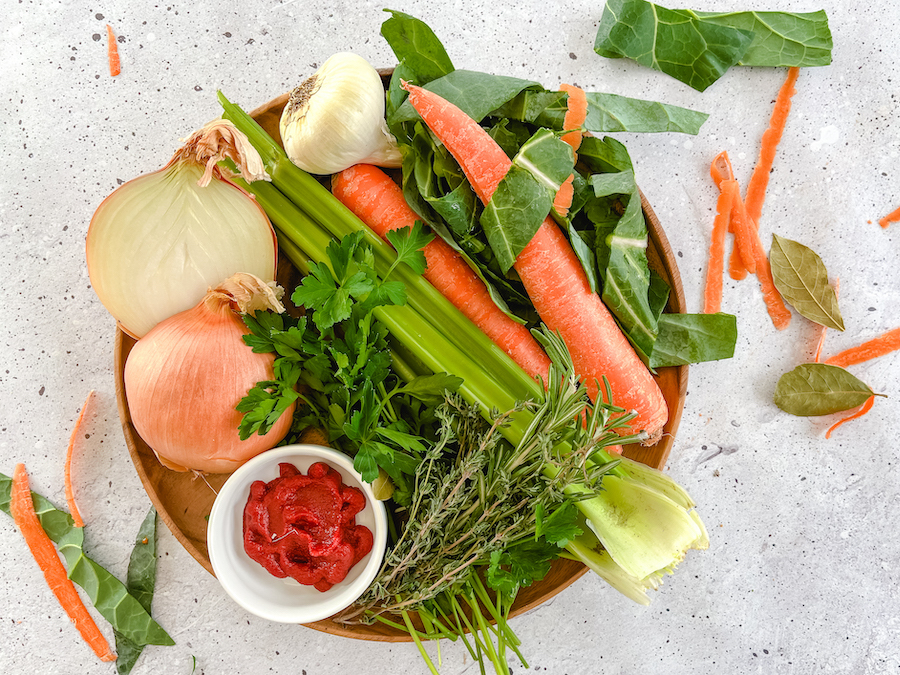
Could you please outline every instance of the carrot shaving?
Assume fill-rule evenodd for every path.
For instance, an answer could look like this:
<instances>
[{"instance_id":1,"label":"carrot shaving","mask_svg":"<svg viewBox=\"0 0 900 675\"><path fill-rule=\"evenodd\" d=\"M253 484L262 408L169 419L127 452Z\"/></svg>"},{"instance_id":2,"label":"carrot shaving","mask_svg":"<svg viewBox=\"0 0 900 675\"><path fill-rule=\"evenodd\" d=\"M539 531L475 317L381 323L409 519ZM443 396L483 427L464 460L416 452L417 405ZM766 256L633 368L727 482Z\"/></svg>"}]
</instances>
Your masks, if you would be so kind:
<instances>
[{"instance_id":1,"label":"carrot shaving","mask_svg":"<svg viewBox=\"0 0 900 675\"><path fill-rule=\"evenodd\" d=\"M875 395L869 397L863 405L854 413L840 420L828 429L825 435L826 439L830 438L832 433L843 424L854 419L861 417L869 412L873 406L875 398Z\"/></svg>"},{"instance_id":2,"label":"carrot shaving","mask_svg":"<svg viewBox=\"0 0 900 675\"><path fill-rule=\"evenodd\" d=\"M882 356L900 349L900 328L895 328L879 336L852 348L843 351L827 359L826 364L842 367L853 365Z\"/></svg>"},{"instance_id":3,"label":"carrot shaving","mask_svg":"<svg viewBox=\"0 0 900 675\"><path fill-rule=\"evenodd\" d=\"M588 105L585 91L579 87L562 83L560 90L568 94L567 99L567 108L563 122L563 130L572 130L562 136L561 140L568 143L576 152L580 146L583 135L581 128L587 119Z\"/></svg>"},{"instance_id":4,"label":"carrot shaving","mask_svg":"<svg viewBox=\"0 0 900 675\"><path fill-rule=\"evenodd\" d=\"M65 490L68 507L76 527L84 527L84 523L76 504L71 478L71 470L72 460L77 439L80 434L80 429L87 410L95 392L91 390L88 395L77 419L71 435L66 455L64 472Z\"/></svg>"},{"instance_id":5,"label":"carrot shaving","mask_svg":"<svg viewBox=\"0 0 900 675\"><path fill-rule=\"evenodd\" d=\"M736 180L723 182L724 189L733 191L732 202L731 223L735 241L735 245L739 253L742 265L746 271L752 274L757 274L756 246L759 242L755 227L746 209L744 202L741 197L739 185Z\"/></svg>"},{"instance_id":6,"label":"carrot shaving","mask_svg":"<svg viewBox=\"0 0 900 675\"><path fill-rule=\"evenodd\" d=\"M814 363L821 363L821 358L826 335L827 333L827 327L823 325L819 325L819 335L815 352ZM835 278L834 288L836 296L840 288L839 278Z\"/></svg>"},{"instance_id":7,"label":"carrot shaving","mask_svg":"<svg viewBox=\"0 0 900 675\"><path fill-rule=\"evenodd\" d=\"M882 228L886 228L892 223L896 222L900 222L900 206L898 208L883 218L879 219L879 223Z\"/></svg>"},{"instance_id":8,"label":"carrot shaving","mask_svg":"<svg viewBox=\"0 0 900 675\"><path fill-rule=\"evenodd\" d=\"M729 258L729 276L735 280L741 280L747 277L748 272L741 256L737 242L734 242L730 257ZM729 225L729 232L733 232L733 228Z\"/></svg>"},{"instance_id":9,"label":"carrot shaving","mask_svg":"<svg viewBox=\"0 0 900 675\"><path fill-rule=\"evenodd\" d=\"M745 200L746 209L753 223L757 224L761 215L765 194L778 145L781 139L791 107L791 99L796 91L794 85L799 74L799 67L790 67L787 77L778 94L768 127L762 136L759 158L748 185Z\"/></svg>"},{"instance_id":10,"label":"carrot shaving","mask_svg":"<svg viewBox=\"0 0 900 675\"><path fill-rule=\"evenodd\" d=\"M18 463L15 469L11 490L10 511L32 554L39 566L50 588L84 639L102 661L113 661L117 656L111 652L108 642L100 631L68 577L54 545L44 530L35 512L29 486L28 476L24 464Z\"/></svg>"},{"instance_id":11,"label":"carrot shaving","mask_svg":"<svg viewBox=\"0 0 900 675\"><path fill-rule=\"evenodd\" d=\"M574 195L574 175L570 175L561 185L554 198L553 208L560 217L565 218L572 203Z\"/></svg>"},{"instance_id":12,"label":"carrot shaving","mask_svg":"<svg viewBox=\"0 0 900 675\"><path fill-rule=\"evenodd\" d=\"M108 51L108 59L110 75L114 77L120 75L120 59L117 47L116 39L111 26L107 23Z\"/></svg>"},{"instance_id":13,"label":"carrot shaving","mask_svg":"<svg viewBox=\"0 0 900 675\"><path fill-rule=\"evenodd\" d=\"M780 293L775 286L769 262L765 252L757 238L755 242L755 246L757 273L765 304L773 323L777 330L783 330L789 325L791 318L791 312L786 306Z\"/></svg>"},{"instance_id":14,"label":"carrot shaving","mask_svg":"<svg viewBox=\"0 0 900 675\"><path fill-rule=\"evenodd\" d=\"M730 220L734 190L725 189L720 192L717 203L717 211L714 221L709 252L709 258L704 295L704 313L718 313L721 308L723 281L725 240Z\"/></svg>"}]
</instances>

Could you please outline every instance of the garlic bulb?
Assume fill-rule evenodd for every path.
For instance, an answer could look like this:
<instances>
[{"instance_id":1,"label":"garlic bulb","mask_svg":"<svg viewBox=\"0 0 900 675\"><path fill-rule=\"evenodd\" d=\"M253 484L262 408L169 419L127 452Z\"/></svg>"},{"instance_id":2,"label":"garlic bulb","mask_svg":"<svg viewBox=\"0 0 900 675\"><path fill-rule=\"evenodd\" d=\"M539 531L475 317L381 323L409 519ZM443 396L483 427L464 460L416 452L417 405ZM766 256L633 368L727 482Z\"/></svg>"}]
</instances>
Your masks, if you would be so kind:
<instances>
[{"instance_id":1,"label":"garlic bulb","mask_svg":"<svg viewBox=\"0 0 900 675\"><path fill-rule=\"evenodd\" d=\"M363 58L351 53L337 53L330 57L314 75L292 91L280 120L280 131L285 151L294 164L309 173L321 175L337 173L357 163L366 163L386 167L400 167L401 157L396 141L389 131L385 122L385 94L381 79L376 70Z\"/></svg>"},{"instance_id":2,"label":"garlic bulb","mask_svg":"<svg viewBox=\"0 0 900 675\"><path fill-rule=\"evenodd\" d=\"M275 446L290 430L294 405L289 406L265 436L256 434L240 441L239 428L243 414L234 408L257 382L274 379L274 354L255 352L242 341L248 331L239 314L261 309L285 311L279 299L280 290L250 274L238 273L211 290L195 307L163 320L135 344L127 358L124 371L124 382L131 420L141 437L153 450L163 465L174 470L194 470L215 473L230 472L252 457Z\"/></svg>"}]
</instances>

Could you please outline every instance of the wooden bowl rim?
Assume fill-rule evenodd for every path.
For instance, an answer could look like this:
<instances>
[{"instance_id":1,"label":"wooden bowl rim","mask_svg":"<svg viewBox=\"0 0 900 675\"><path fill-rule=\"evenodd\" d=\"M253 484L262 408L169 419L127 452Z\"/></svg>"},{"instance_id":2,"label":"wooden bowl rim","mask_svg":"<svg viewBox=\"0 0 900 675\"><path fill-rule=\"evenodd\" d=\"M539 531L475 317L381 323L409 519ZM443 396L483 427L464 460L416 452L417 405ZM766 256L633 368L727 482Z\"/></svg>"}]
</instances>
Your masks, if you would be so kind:
<instances>
[{"instance_id":1,"label":"wooden bowl rim","mask_svg":"<svg viewBox=\"0 0 900 675\"><path fill-rule=\"evenodd\" d=\"M198 547L184 532L170 513L171 504L167 504L150 475L145 460L159 464L155 456L138 434L132 422L124 388L124 363L135 340L117 328L115 339L115 387L118 410L129 454L144 488L163 521L186 551L210 573L214 575L207 552ZM649 241L658 254L662 274L670 284L670 295L667 310L673 313L685 313L686 305L682 282L675 257L659 220L643 192L639 192L642 206L648 225ZM674 436L681 419L687 387L688 366L684 365L660 370L669 372L677 384L677 396L674 405L669 405L669 419L665 427L663 438L653 447L659 450L655 461L646 461L649 456L647 449L637 446L626 446L625 455L660 469L664 468L674 442ZM513 605L510 617L515 617L540 605L564 590L587 572L587 568L574 561L559 559L554 564L554 568L559 574L553 587L539 594L533 592L543 586L549 577L532 585L532 598ZM404 642L413 640L408 634L376 632L369 630L372 626L340 624L328 619L303 625L325 633L369 641ZM254 118L285 105L289 94L284 94L251 111ZM380 70L383 77L391 71Z\"/></svg>"}]
</instances>

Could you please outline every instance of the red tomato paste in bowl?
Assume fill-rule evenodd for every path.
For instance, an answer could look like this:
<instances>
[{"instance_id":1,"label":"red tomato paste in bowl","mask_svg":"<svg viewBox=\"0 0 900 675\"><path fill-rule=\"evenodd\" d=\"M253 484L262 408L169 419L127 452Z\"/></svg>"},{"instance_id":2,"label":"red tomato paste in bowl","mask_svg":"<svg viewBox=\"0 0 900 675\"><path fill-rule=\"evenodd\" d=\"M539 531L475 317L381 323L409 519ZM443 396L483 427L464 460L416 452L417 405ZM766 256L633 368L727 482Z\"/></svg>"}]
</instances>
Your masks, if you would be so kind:
<instances>
[{"instance_id":1,"label":"red tomato paste in bowl","mask_svg":"<svg viewBox=\"0 0 900 675\"><path fill-rule=\"evenodd\" d=\"M291 577L302 585L311 585L323 592L345 579L351 568L372 550L373 534L366 526L356 525L356 515L366 507L366 497L358 488L344 484L340 473L324 462L316 462L310 466L306 476L291 463L279 463L280 476L267 483L260 480L251 483L250 495L243 512L243 539L245 553L277 578Z\"/></svg>"}]
</instances>

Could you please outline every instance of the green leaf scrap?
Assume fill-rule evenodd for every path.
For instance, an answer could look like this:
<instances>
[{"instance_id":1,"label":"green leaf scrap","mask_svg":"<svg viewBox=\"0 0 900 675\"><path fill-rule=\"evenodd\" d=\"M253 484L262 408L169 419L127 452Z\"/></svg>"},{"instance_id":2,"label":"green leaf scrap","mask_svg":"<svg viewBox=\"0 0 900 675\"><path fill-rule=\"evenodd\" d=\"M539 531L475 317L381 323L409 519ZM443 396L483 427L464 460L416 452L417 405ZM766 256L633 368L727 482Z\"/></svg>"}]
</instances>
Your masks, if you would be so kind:
<instances>
[{"instance_id":1,"label":"green leaf scrap","mask_svg":"<svg viewBox=\"0 0 900 675\"><path fill-rule=\"evenodd\" d=\"M843 368L822 363L806 363L781 376L776 386L773 402L784 411L797 416L819 416L849 410L862 405L874 392L864 383Z\"/></svg>"},{"instance_id":2,"label":"green leaf scrap","mask_svg":"<svg viewBox=\"0 0 900 675\"><path fill-rule=\"evenodd\" d=\"M651 352L649 364L651 368L657 368L733 358L737 335L736 319L733 315L722 313L714 314L661 314L658 322L659 332Z\"/></svg>"},{"instance_id":3,"label":"green leaf scrap","mask_svg":"<svg viewBox=\"0 0 900 675\"><path fill-rule=\"evenodd\" d=\"M599 55L611 58L628 57L643 65L668 74L700 91L705 90L732 66L793 66L804 67L828 65L831 61L832 39L825 12L798 13L778 12L701 12L688 9L669 9L644 0L608 0L602 16L594 47Z\"/></svg>"},{"instance_id":4,"label":"green leaf scrap","mask_svg":"<svg viewBox=\"0 0 900 675\"><path fill-rule=\"evenodd\" d=\"M833 288L828 281L828 273L822 260L813 250L795 241L774 234L769 256L775 286L787 302L806 318L829 328L844 331L844 325L837 298Z\"/></svg>"},{"instance_id":5,"label":"green leaf scrap","mask_svg":"<svg viewBox=\"0 0 900 675\"><path fill-rule=\"evenodd\" d=\"M129 561L126 580L126 587L146 611L150 614L156 579L157 553L156 533L157 529L157 513L154 507L151 507L139 529ZM134 643L118 631L114 631L116 643L116 666L118 675L129 675L145 646Z\"/></svg>"},{"instance_id":6,"label":"green leaf scrap","mask_svg":"<svg viewBox=\"0 0 900 675\"><path fill-rule=\"evenodd\" d=\"M383 22L381 28L381 35L385 38L399 62L403 62L414 82L421 85L448 74L453 71L454 67L445 49L430 27L419 19L395 10L384 9L393 15Z\"/></svg>"}]
</instances>

